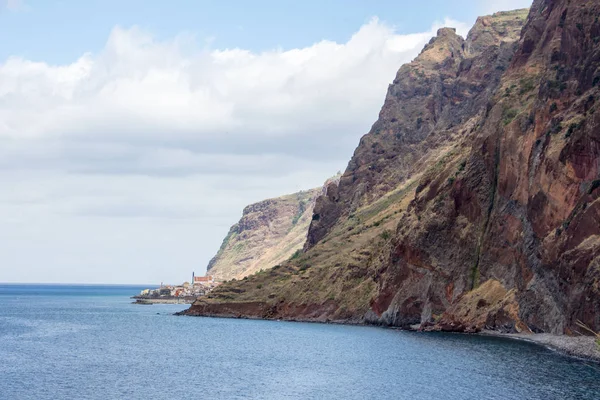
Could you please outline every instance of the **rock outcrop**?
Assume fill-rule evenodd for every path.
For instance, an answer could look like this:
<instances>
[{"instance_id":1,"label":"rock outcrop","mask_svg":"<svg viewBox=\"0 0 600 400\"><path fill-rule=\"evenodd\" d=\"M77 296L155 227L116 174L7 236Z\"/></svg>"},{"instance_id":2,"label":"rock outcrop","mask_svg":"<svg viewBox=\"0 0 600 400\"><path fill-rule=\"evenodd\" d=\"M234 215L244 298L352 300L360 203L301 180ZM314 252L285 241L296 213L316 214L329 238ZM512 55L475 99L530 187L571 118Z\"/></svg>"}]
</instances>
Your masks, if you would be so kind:
<instances>
[{"instance_id":1,"label":"rock outcrop","mask_svg":"<svg viewBox=\"0 0 600 400\"><path fill-rule=\"evenodd\" d=\"M262 270L271 268L287 260L296 252L302 249L305 242L309 225L311 221L316 198L324 193L326 186L336 187L339 177L337 176L328 180L324 187L313 189L262 201L245 207L241 219L231 227L220 248L217 253L210 261L207 268L207 275L211 275L218 281L225 281L233 279L241 279Z\"/></svg>"},{"instance_id":2,"label":"rock outcrop","mask_svg":"<svg viewBox=\"0 0 600 400\"><path fill-rule=\"evenodd\" d=\"M479 18L465 41L452 28L442 28L414 61L401 67L389 89L379 117L368 134L363 137L341 179L339 187L334 197L318 200L314 213L321 217L311 225L307 244L308 248L320 241L340 219L363 205L371 203L411 179L416 180L421 171L433 163L451 147L463 139L476 125L478 120L499 84L501 75L508 67L527 14L526 9Z\"/></svg>"},{"instance_id":3,"label":"rock outcrop","mask_svg":"<svg viewBox=\"0 0 600 400\"><path fill-rule=\"evenodd\" d=\"M414 61L401 67L389 89L378 120L360 142L339 184L317 199L303 255L274 269L241 282L224 285L190 307L189 315L218 315L220 307L240 316L313 320L338 320L437 330L470 331L493 329L505 332L531 332L570 333L576 330L578 321L600 331L600 114L597 110L600 86L600 2L581 0L535 0L531 9L499 13L479 19L465 40L449 28L442 29ZM255 304L252 313L243 311L248 304Z\"/></svg>"}]
</instances>

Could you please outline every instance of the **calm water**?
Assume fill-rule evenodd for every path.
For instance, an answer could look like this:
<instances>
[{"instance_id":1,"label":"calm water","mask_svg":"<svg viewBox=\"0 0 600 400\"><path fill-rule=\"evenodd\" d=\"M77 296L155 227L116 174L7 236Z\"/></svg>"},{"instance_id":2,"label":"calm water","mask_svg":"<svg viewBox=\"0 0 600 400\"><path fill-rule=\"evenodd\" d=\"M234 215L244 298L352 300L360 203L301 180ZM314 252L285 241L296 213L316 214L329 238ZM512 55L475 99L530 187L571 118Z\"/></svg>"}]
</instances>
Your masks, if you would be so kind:
<instances>
[{"instance_id":1,"label":"calm water","mask_svg":"<svg viewBox=\"0 0 600 400\"><path fill-rule=\"evenodd\" d=\"M502 339L450 334L418 334L378 328L242 320L175 317L170 314L186 307L175 305L132 306L128 297L142 288L131 286L54 286L0 285L0 399L199 399L203 398L242 399L516 399L600 399L600 369L597 365L570 359L533 344Z\"/></svg>"}]
</instances>

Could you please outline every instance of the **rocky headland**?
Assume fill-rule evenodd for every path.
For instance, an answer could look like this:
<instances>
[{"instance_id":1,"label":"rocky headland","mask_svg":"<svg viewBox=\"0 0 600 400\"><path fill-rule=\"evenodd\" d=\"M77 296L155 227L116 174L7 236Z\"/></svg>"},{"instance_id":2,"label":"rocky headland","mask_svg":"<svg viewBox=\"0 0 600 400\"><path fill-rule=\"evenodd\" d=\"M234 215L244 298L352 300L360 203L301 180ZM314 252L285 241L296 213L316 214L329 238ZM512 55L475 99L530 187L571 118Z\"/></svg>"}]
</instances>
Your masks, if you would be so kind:
<instances>
[{"instance_id":1,"label":"rocky headland","mask_svg":"<svg viewBox=\"0 0 600 400\"><path fill-rule=\"evenodd\" d=\"M218 281L225 281L233 279L242 279L259 271L269 269L276 265L284 262L297 252L303 248L312 218L316 199L326 191L326 187L331 184L336 185L339 180L339 176L334 176L326 181L325 186L258 202L244 208L241 219L231 227L216 255L212 258L207 267L207 274L213 276Z\"/></svg>"},{"instance_id":2,"label":"rocky headland","mask_svg":"<svg viewBox=\"0 0 600 400\"><path fill-rule=\"evenodd\" d=\"M582 335L581 325L600 332L600 111L600 2L581 0L535 0L530 10L516 10L479 18L466 38L459 37L453 28L442 28L414 61L401 67L389 88L380 115L368 134L362 138L338 184L332 184L315 201L303 251L276 266L239 280L226 282L184 312L188 315L218 316L370 324L424 330L521 334L543 333L548 338ZM592 337L583 340L596 356Z\"/></svg>"}]
</instances>

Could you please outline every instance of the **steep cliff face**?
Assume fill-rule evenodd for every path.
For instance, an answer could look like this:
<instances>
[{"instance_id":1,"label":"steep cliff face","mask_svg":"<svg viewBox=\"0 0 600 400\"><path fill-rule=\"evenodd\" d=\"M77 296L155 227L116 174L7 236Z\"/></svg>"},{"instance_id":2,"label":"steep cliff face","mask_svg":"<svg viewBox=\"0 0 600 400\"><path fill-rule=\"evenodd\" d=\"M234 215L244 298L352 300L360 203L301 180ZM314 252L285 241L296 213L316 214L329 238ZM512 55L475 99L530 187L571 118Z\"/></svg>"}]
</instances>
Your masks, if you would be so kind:
<instances>
[{"instance_id":1,"label":"steep cliff face","mask_svg":"<svg viewBox=\"0 0 600 400\"><path fill-rule=\"evenodd\" d=\"M507 331L570 333L578 320L600 331L600 113L596 112L600 89L600 2L579 0L536 0L530 11L514 11L480 18L465 41L448 28L441 31L412 63L402 66L389 90L378 120L362 139L338 185L317 200L304 254L276 269L218 289L206 300L193 305L189 314L247 315L268 318L328 319L473 332L485 328Z\"/></svg>"},{"instance_id":2,"label":"steep cliff face","mask_svg":"<svg viewBox=\"0 0 600 400\"><path fill-rule=\"evenodd\" d=\"M369 204L411 179L417 179L420 173L473 129L498 85L502 74L508 66L527 15L526 9L479 18L465 41L451 28L442 28L414 61L401 67L389 89L379 117L368 134L363 137L342 177L337 191L330 191L330 197L317 200L315 213L320 218L312 223L308 237L307 247L314 245L327 235L339 220L365 204Z\"/></svg>"},{"instance_id":3,"label":"steep cliff face","mask_svg":"<svg viewBox=\"0 0 600 400\"><path fill-rule=\"evenodd\" d=\"M423 324L451 330L476 330L486 327L511 331L528 330L558 333L569 332L579 319L594 327L599 326L598 289L598 195L590 190L598 176L598 129L594 127L596 118L584 104L597 96L592 78L585 77L598 61L597 3L536 1L533 6L515 57L473 134L467 139L471 142L465 155L452 158L443 171L426 174L407 213L401 220L388 256L381 263L378 295L373 298L371 319L393 324Z\"/></svg>"},{"instance_id":4,"label":"steep cliff face","mask_svg":"<svg viewBox=\"0 0 600 400\"><path fill-rule=\"evenodd\" d=\"M557 333L570 332L579 320L600 330L600 115L596 112L600 89L600 3L596 1L535 1L518 52L486 121L480 140L473 148L492 174L490 217L483 221L485 229L481 237L481 250L474 285L493 278L517 292L515 298L519 309L517 322L524 322L530 329ZM500 120L502 129L496 128Z\"/></svg>"},{"instance_id":5,"label":"steep cliff face","mask_svg":"<svg viewBox=\"0 0 600 400\"><path fill-rule=\"evenodd\" d=\"M451 330L476 330L486 327L511 331L518 330L569 333L579 320L600 329L599 285L600 261L600 216L597 185L600 157L598 119L594 104L599 92L594 80L600 66L599 27L600 6L597 2L575 1L535 1L513 61L472 137L467 154L449 163L446 169L423 180L409 211L400 222L388 256L381 264L378 295L372 300L373 320L396 324L418 323ZM492 285L505 291L505 297L488 296L483 284ZM475 294L478 298L475 309L469 306Z\"/></svg>"},{"instance_id":6,"label":"steep cliff face","mask_svg":"<svg viewBox=\"0 0 600 400\"><path fill-rule=\"evenodd\" d=\"M339 175L328 180L323 187L266 200L245 207L241 219L231 227L220 248L217 253L210 261L207 268L207 275L213 275L217 281L226 281L232 279L241 279L262 270L269 269L287 260L296 252L302 248L306 240L307 233L313 214L313 210L316 198L324 193L328 185L334 188L339 180Z\"/></svg>"},{"instance_id":7,"label":"steep cliff face","mask_svg":"<svg viewBox=\"0 0 600 400\"><path fill-rule=\"evenodd\" d=\"M321 188L310 190L262 201L245 207L241 219L231 227L219 250L209 263L207 269L207 275L213 275L217 281L226 281L234 278L239 279L252 274L262 269L268 269L288 259L292 254L303 246L311 219L315 200L321 193Z\"/></svg>"}]
</instances>

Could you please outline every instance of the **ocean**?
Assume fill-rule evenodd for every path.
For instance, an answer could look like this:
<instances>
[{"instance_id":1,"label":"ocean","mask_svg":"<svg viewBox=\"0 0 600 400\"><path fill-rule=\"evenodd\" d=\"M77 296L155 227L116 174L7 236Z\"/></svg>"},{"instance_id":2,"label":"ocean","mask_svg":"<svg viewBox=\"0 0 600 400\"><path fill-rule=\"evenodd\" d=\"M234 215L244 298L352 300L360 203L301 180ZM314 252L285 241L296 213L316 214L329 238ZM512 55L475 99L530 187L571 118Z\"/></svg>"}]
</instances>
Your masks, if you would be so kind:
<instances>
[{"instance_id":1,"label":"ocean","mask_svg":"<svg viewBox=\"0 0 600 400\"><path fill-rule=\"evenodd\" d=\"M0 284L0 399L247 399L600 399L600 365L570 358L535 344L507 339L469 335L409 332L373 327L173 316L174 312L184 309L187 305L133 305L130 297L145 287L138 286L25 285Z\"/></svg>"}]
</instances>

